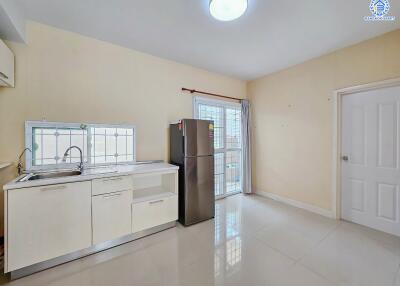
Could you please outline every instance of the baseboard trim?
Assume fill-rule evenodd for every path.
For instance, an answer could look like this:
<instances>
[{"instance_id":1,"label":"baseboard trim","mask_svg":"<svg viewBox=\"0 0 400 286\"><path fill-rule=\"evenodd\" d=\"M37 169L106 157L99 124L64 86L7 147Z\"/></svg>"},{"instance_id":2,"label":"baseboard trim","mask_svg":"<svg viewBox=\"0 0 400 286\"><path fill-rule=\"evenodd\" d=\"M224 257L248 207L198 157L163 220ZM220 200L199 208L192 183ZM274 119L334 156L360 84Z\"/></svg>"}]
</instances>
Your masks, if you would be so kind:
<instances>
[{"instance_id":1,"label":"baseboard trim","mask_svg":"<svg viewBox=\"0 0 400 286\"><path fill-rule=\"evenodd\" d=\"M330 211L316 206L301 202L291 199L275 194L269 192L261 191L256 191L256 193L255 194L260 196L269 198L279 202L287 204L313 213L318 214L322 216L330 218L334 218L334 214Z\"/></svg>"}]
</instances>

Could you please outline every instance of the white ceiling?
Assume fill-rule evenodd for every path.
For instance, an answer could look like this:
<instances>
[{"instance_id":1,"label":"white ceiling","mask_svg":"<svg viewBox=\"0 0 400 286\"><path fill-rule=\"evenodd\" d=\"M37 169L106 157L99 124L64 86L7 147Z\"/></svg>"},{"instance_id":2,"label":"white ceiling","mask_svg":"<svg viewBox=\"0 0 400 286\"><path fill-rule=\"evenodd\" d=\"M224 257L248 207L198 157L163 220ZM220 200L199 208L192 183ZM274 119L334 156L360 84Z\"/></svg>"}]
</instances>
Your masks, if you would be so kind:
<instances>
[{"instance_id":1,"label":"white ceiling","mask_svg":"<svg viewBox=\"0 0 400 286\"><path fill-rule=\"evenodd\" d=\"M397 17L396 22L365 22L362 17L370 15L368 0L249 0L249 8L244 16L232 22L218 22L211 17L208 10L208 0L33 0L16 0L21 6L29 19L106 41L168 59L247 80L257 78L332 51L364 40L392 30L400 28L400 1L391 1L392 8L390 14Z\"/></svg>"}]
</instances>

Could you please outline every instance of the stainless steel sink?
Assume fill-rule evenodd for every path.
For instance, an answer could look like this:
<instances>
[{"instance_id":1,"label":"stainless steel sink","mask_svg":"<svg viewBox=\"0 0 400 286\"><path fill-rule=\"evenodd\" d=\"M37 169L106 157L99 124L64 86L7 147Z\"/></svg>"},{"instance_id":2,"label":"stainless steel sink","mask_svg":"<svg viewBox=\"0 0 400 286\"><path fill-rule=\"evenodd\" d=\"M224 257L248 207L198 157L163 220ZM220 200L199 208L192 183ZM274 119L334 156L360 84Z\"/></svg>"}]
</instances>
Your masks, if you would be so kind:
<instances>
[{"instance_id":1,"label":"stainless steel sink","mask_svg":"<svg viewBox=\"0 0 400 286\"><path fill-rule=\"evenodd\" d=\"M82 174L82 172L80 171L64 171L60 172L56 172L40 173L36 173L30 174L21 179L20 182L26 181L30 181L44 179L58 178L63 177L78 176Z\"/></svg>"}]
</instances>

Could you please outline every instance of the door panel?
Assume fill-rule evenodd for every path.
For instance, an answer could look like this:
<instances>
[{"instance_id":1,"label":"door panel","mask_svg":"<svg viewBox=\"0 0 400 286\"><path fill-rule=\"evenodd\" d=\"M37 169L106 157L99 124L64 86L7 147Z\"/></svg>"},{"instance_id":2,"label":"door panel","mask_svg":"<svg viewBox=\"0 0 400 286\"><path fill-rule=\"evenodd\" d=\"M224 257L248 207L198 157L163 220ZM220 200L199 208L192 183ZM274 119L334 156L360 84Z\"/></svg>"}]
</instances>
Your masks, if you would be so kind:
<instances>
[{"instance_id":1,"label":"door panel","mask_svg":"<svg viewBox=\"0 0 400 286\"><path fill-rule=\"evenodd\" d=\"M216 197L220 197L224 195L225 193L225 153L216 153L214 157L215 181L215 195Z\"/></svg>"},{"instance_id":2,"label":"door panel","mask_svg":"<svg viewBox=\"0 0 400 286\"><path fill-rule=\"evenodd\" d=\"M214 193L214 156L206 156L204 157L197 157L185 158L185 183L186 181L185 190L185 215L186 219L185 224L189 224L214 217L214 204L215 200Z\"/></svg>"},{"instance_id":3,"label":"door panel","mask_svg":"<svg viewBox=\"0 0 400 286\"><path fill-rule=\"evenodd\" d=\"M400 172L398 164L399 160L399 121L400 87L394 87L343 96L342 112L342 155L348 156L348 160L342 162L342 218L386 232L400 236L400 221L399 212L400 200L399 196Z\"/></svg>"},{"instance_id":4,"label":"door panel","mask_svg":"<svg viewBox=\"0 0 400 286\"><path fill-rule=\"evenodd\" d=\"M242 160L240 151L227 151L226 154L225 174L226 178L226 193L228 194L237 193L241 191L242 187L242 169L241 162Z\"/></svg>"},{"instance_id":5,"label":"door panel","mask_svg":"<svg viewBox=\"0 0 400 286\"><path fill-rule=\"evenodd\" d=\"M379 104L378 111L378 123L379 121L378 130L378 166L381 167L392 168L396 168L397 164L397 106L396 102L390 102L392 103Z\"/></svg>"},{"instance_id":6,"label":"door panel","mask_svg":"<svg viewBox=\"0 0 400 286\"><path fill-rule=\"evenodd\" d=\"M366 108L363 106L359 106L355 105L357 106L352 106L351 111L352 118L351 133L352 133L351 140L351 150L352 154L351 159L352 164L365 165L366 143L365 133L366 123Z\"/></svg>"},{"instance_id":7,"label":"door panel","mask_svg":"<svg viewBox=\"0 0 400 286\"><path fill-rule=\"evenodd\" d=\"M8 263L7 271L12 271L41 262L77 251L91 246L92 241L91 216L91 182L79 182L73 183L29 188L11 191L8 194Z\"/></svg>"},{"instance_id":8,"label":"door panel","mask_svg":"<svg viewBox=\"0 0 400 286\"><path fill-rule=\"evenodd\" d=\"M395 222L397 219L397 215L398 211L396 203L397 199L398 191L398 186L394 185L386 184L379 184L377 190L378 193L377 198L377 206L378 208L377 213L379 217L391 220Z\"/></svg>"},{"instance_id":9,"label":"door panel","mask_svg":"<svg viewBox=\"0 0 400 286\"><path fill-rule=\"evenodd\" d=\"M121 192L117 192L109 194L100 195L92 197L92 216L93 238L93 243L96 244L109 240L113 240L131 233L131 211L132 191L125 191Z\"/></svg>"},{"instance_id":10,"label":"door panel","mask_svg":"<svg viewBox=\"0 0 400 286\"><path fill-rule=\"evenodd\" d=\"M353 179L351 181L351 201L352 205L351 206L352 210L361 211L359 212L364 212L366 208L365 207L365 199L366 195L365 194L366 190L365 186L365 182L361 180L357 180Z\"/></svg>"}]
</instances>

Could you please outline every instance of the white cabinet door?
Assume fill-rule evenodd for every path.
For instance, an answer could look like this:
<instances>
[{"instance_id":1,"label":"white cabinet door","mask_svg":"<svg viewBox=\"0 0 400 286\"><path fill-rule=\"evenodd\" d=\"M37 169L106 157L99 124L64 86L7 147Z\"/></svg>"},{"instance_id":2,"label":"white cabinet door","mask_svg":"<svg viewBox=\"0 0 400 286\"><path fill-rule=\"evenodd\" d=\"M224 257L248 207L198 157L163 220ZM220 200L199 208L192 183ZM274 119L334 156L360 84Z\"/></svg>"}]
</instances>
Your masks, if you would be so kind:
<instances>
[{"instance_id":1,"label":"white cabinet door","mask_svg":"<svg viewBox=\"0 0 400 286\"><path fill-rule=\"evenodd\" d=\"M343 157L342 168L342 218L386 232L400 236L400 154L399 150L400 118L400 87L392 87L344 96L343 103L342 134L342 153Z\"/></svg>"},{"instance_id":2,"label":"white cabinet door","mask_svg":"<svg viewBox=\"0 0 400 286\"><path fill-rule=\"evenodd\" d=\"M8 191L8 220L7 227L8 245L7 252L8 258L7 271L13 271L40 262L90 247L92 239L91 234L91 182L79 182L75 183L12 190Z\"/></svg>"},{"instance_id":3,"label":"white cabinet door","mask_svg":"<svg viewBox=\"0 0 400 286\"><path fill-rule=\"evenodd\" d=\"M132 191L126 191L122 192L112 193L92 197L93 219L93 244L95 244L114 239L130 234L132 232L131 225L131 211Z\"/></svg>"},{"instance_id":4,"label":"white cabinet door","mask_svg":"<svg viewBox=\"0 0 400 286\"><path fill-rule=\"evenodd\" d=\"M173 195L165 198L150 201L138 203L134 203L132 206L132 228L134 233L140 231L151 228L156 226L175 221L178 219L178 195Z\"/></svg>"},{"instance_id":5,"label":"white cabinet door","mask_svg":"<svg viewBox=\"0 0 400 286\"><path fill-rule=\"evenodd\" d=\"M1 39L0 41L0 86L3 86L14 87L14 56L12 52L5 44Z\"/></svg>"}]
</instances>

